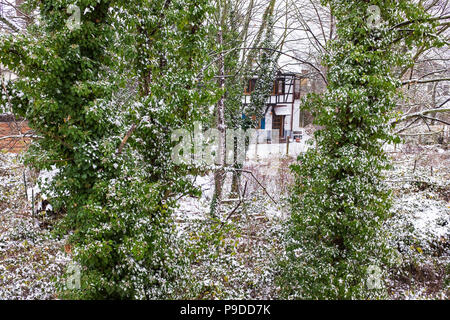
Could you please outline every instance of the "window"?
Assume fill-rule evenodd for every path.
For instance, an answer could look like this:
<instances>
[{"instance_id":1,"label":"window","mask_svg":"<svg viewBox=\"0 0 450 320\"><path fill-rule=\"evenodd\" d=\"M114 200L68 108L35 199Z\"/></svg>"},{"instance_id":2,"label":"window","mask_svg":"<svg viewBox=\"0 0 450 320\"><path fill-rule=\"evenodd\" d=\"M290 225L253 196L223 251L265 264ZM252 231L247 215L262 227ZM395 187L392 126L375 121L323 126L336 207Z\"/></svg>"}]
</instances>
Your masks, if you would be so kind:
<instances>
[{"instance_id":1,"label":"window","mask_svg":"<svg viewBox=\"0 0 450 320\"><path fill-rule=\"evenodd\" d=\"M285 93L285 80L283 79L278 79L277 82L277 94L280 95L284 95Z\"/></svg>"},{"instance_id":2,"label":"window","mask_svg":"<svg viewBox=\"0 0 450 320\"><path fill-rule=\"evenodd\" d=\"M285 93L285 79L276 79L274 82L274 84L272 94L275 95L284 95Z\"/></svg>"},{"instance_id":3,"label":"window","mask_svg":"<svg viewBox=\"0 0 450 320\"><path fill-rule=\"evenodd\" d=\"M256 84L256 79L252 79L248 80L244 89L244 94L249 95L255 90Z\"/></svg>"},{"instance_id":4,"label":"window","mask_svg":"<svg viewBox=\"0 0 450 320\"><path fill-rule=\"evenodd\" d=\"M300 99L301 95L301 79L296 78L294 82L295 90L295 95L294 99Z\"/></svg>"},{"instance_id":5,"label":"window","mask_svg":"<svg viewBox=\"0 0 450 320\"><path fill-rule=\"evenodd\" d=\"M282 79L278 79L274 81L274 83L272 91L272 95L284 95L285 93L285 80L283 77ZM244 89L244 93L245 95L249 95L255 90L256 86L257 79L251 79L246 82L246 85Z\"/></svg>"}]
</instances>

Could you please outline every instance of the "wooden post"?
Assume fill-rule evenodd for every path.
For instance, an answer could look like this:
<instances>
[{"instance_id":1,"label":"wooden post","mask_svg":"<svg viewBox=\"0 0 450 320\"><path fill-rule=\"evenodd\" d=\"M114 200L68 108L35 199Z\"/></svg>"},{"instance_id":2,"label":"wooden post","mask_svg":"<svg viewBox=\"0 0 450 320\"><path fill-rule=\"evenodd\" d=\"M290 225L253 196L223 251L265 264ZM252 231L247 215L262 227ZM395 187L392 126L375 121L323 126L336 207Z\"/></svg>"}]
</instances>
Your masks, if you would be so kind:
<instances>
[{"instance_id":1,"label":"wooden post","mask_svg":"<svg viewBox=\"0 0 450 320\"><path fill-rule=\"evenodd\" d=\"M294 138L293 137L293 123L294 109L296 93L296 86L295 82L296 80L296 76L294 76L292 81L291 79L291 85L293 85L293 96L291 110L290 129L291 132L290 137ZM288 137L287 142L287 146L286 155L289 156L289 148L290 140ZM301 81L300 83L300 89L301 87ZM293 81L293 84L292 82Z\"/></svg>"},{"instance_id":2,"label":"wooden post","mask_svg":"<svg viewBox=\"0 0 450 320\"><path fill-rule=\"evenodd\" d=\"M26 175L25 170L24 168L23 175L24 184L25 192L25 198L28 202L27 188Z\"/></svg>"},{"instance_id":3,"label":"wooden post","mask_svg":"<svg viewBox=\"0 0 450 320\"><path fill-rule=\"evenodd\" d=\"M34 201L35 203L34 198L34 188L32 188L32 217L36 216L35 215L35 209L34 204L35 206Z\"/></svg>"}]
</instances>

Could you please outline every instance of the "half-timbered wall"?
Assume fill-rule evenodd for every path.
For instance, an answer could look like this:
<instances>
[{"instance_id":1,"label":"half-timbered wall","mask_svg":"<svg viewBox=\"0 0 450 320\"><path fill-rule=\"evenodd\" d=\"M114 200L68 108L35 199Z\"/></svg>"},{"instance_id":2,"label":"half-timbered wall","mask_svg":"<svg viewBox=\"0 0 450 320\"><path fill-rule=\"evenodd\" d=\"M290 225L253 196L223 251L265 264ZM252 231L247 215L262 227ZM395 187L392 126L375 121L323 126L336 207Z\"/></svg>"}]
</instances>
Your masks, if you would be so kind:
<instances>
[{"instance_id":1,"label":"half-timbered wall","mask_svg":"<svg viewBox=\"0 0 450 320\"><path fill-rule=\"evenodd\" d=\"M285 141L286 137L290 137L295 136L298 132L302 131L301 122L301 99L306 93L311 92L311 85L308 79L302 78L301 75L291 74L280 74L277 78L274 84L272 94L268 99L266 109L267 111L262 122L262 128L268 133L259 136L260 143L266 141L272 136L274 131L279 131L280 142ZM256 79L251 79L248 84L244 93L243 100L243 104L250 104L251 100L251 93L254 89L256 84ZM293 117L292 122L290 117Z\"/></svg>"}]
</instances>

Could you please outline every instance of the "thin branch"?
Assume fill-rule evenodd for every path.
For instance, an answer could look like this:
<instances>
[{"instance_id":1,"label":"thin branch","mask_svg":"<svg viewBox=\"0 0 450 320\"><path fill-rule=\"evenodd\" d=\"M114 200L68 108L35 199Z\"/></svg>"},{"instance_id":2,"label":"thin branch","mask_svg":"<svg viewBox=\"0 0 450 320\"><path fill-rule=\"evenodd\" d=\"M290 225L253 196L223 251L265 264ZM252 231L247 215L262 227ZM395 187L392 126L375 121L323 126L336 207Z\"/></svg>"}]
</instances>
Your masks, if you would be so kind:
<instances>
[{"instance_id":1,"label":"thin branch","mask_svg":"<svg viewBox=\"0 0 450 320\"><path fill-rule=\"evenodd\" d=\"M128 140L131 136L135 130L137 126L136 124L133 124L126 134L121 143L118 149L117 154L120 155L122 153L123 149L126 144Z\"/></svg>"},{"instance_id":2,"label":"thin branch","mask_svg":"<svg viewBox=\"0 0 450 320\"><path fill-rule=\"evenodd\" d=\"M427 114L434 113L439 113L450 112L450 108L437 108L435 109L430 109L415 113L407 115L404 116L396 120L390 122L391 126L393 124L397 124L416 117L422 117Z\"/></svg>"},{"instance_id":3,"label":"thin branch","mask_svg":"<svg viewBox=\"0 0 450 320\"><path fill-rule=\"evenodd\" d=\"M450 122L447 122L447 121L432 117L422 116L423 118L434 121L440 122L442 123L450 126Z\"/></svg>"},{"instance_id":4,"label":"thin branch","mask_svg":"<svg viewBox=\"0 0 450 320\"><path fill-rule=\"evenodd\" d=\"M276 53L280 54L297 61L310 66L319 73L319 74L327 86L328 82L326 78L323 74L321 70L313 64L309 62L291 55L279 50L271 48L259 47L240 47L238 48L234 48L227 51L223 51L219 53L219 57L213 61L203 69L197 77L198 78L200 78L202 73L212 65L218 61L220 59L221 55L226 55L231 53L237 50L263 50L272 51Z\"/></svg>"},{"instance_id":5,"label":"thin branch","mask_svg":"<svg viewBox=\"0 0 450 320\"><path fill-rule=\"evenodd\" d=\"M252 171L242 169L230 168L232 170L250 174L258 184L264 191L273 202L277 205L278 205L277 201L275 201L273 197L269 194L267 190L261 183L254 175Z\"/></svg>"},{"instance_id":6,"label":"thin branch","mask_svg":"<svg viewBox=\"0 0 450 320\"><path fill-rule=\"evenodd\" d=\"M450 78L441 78L437 79L433 79L423 80L416 79L404 81L402 84L403 85L419 84L432 83L437 82L450 81Z\"/></svg>"},{"instance_id":7,"label":"thin branch","mask_svg":"<svg viewBox=\"0 0 450 320\"><path fill-rule=\"evenodd\" d=\"M31 139L35 138L36 139L41 139L44 137L33 135L29 135L23 134L25 135L13 135L0 137L0 140L15 139L27 139L25 138Z\"/></svg>"},{"instance_id":8,"label":"thin branch","mask_svg":"<svg viewBox=\"0 0 450 320\"><path fill-rule=\"evenodd\" d=\"M391 28L391 30L402 27L407 26L407 25L419 22L431 22L441 20L449 19L450 17L450 15L445 15L447 16L442 16L433 18L425 19L417 19L415 20L405 21L396 25Z\"/></svg>"}]
</instances>

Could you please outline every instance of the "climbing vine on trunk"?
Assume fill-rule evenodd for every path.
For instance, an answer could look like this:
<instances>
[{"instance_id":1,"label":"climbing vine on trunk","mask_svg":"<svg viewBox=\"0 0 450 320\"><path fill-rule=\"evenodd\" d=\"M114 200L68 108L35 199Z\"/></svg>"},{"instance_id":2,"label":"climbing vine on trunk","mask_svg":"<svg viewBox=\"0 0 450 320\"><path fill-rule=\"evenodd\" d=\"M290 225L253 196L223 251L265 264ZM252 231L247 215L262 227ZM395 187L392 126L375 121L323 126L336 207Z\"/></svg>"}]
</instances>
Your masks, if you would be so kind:
<instances>
[{"instance_id":1,"label":"climbing vine on trunk","mask_svg":"<svg viewBox=\"0 0 450 320\"><path fill-rule=\"evenodd\" d=\"M337 21L337 38L328 44L328 54L323 62L328 69L328 90L323 96L311 96L306 106L314 113L315 124L323 127L315 133L315 146L298 159L298 163L292 167L296 180L291 199L292 213L286 238L287 258L281 262L283 269L280 284L284 295L291 298L334 299L371 298L384 295L386 291L383 279L393 256L385 241L386 236L382 231L383 222L389 217L390 193L383 182L383 171L389 168L389 160L383 149L384 144L398 141L390 133L389 122L401 82L393 76L395 69L409 64L415 47L419 44L431 47L440 44L432 35L435 25L421 7L412 1L361 1L327 0L322 3L329 6ZM410 48L408 53L397 50L401 45ZM381 16L372 16L379 11Z\"/></svg>"}]
</instances>

